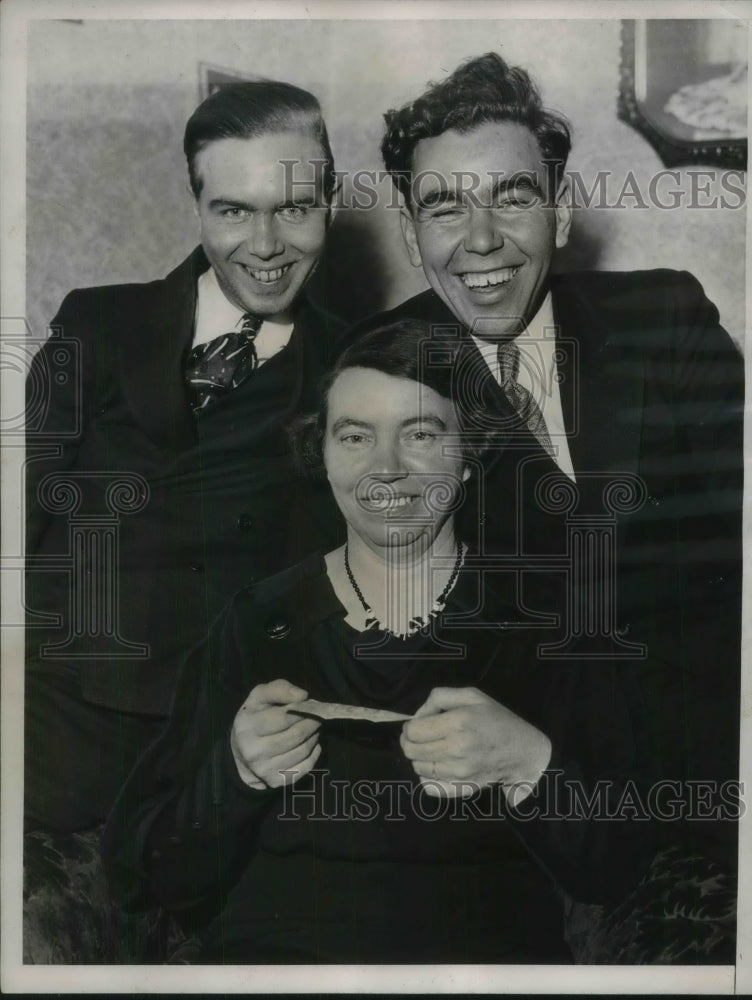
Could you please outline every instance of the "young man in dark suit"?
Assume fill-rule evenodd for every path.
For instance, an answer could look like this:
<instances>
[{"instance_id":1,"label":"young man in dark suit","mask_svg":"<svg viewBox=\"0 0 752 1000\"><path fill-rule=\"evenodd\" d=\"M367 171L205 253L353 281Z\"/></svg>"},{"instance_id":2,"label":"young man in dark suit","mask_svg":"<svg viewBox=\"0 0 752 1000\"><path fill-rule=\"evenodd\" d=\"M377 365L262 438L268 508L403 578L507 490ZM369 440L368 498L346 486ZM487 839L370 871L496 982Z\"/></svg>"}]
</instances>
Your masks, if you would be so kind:
<instances>
[{"instance_id":1,"label":"young man in dark suit","mask_svg":"<svg viewBox=\"0 0 752 1000\"><path fill-rule=\"evenodd\" d=\"M33 361L28 398L44 403L27 451L27 530L26 824L71 832L101 823L135 760L158 732L167 714L182 655L205 635L211 621L231 592L290 564L336 536L336 515L328 497L296 476L286 434L289 418L306 407L319 376L327 367L342 330L338 321L307 298L304 290L324 248L335 185L333 158L319 103L308 91L268 80L224 87L204 101L187 122L184 143L202 244L163 281L77 290L66 297L52 325L55 332ZM61 383L54 375L62 341L73 345L78 371Z\"/></svg>"},{"instance_id":2,"label":"young man in dark suit","mask_svg":"<svg viewBox=\"0 0 752 1000\"><path fill-rule=\"evenodd\" d=\"M565 632L554 635L573 655L610 642L614 654L642 673L648 715L646 780L708 781L702 805L686 783L673 793L683 801L671 814L723 820L723 782L738 778L743 361L697 281L685 271L549 274L555 251L567 243L572 215L565 168L571 140L567 121L545 108L528 74L491 53L469 61L401 110L388 112L382 150L387 169L402 195L401 226L412 264L423 268L431 288L386 314L383 321L413 316L433 321L438 346L452 345L456 398L469 428L496 432L496 445L465 505L465 529L484 555L531 566L518 580L521 615L557 610ZM733 855L733 824L700 822L690 826L694 840L720 841L728 859ZM551 608L540 582L568 564L567 605Z\"/></svg>"}]
</instances>

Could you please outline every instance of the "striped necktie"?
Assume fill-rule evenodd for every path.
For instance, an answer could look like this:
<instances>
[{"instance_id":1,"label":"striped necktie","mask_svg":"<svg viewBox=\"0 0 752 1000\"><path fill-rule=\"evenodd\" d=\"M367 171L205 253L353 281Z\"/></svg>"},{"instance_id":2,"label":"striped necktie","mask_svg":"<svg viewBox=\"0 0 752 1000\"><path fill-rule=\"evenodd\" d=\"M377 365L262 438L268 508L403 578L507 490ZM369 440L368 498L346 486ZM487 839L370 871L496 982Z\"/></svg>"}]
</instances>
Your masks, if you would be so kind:
<instances>
[{"instance_id":1,"label":"striped necktie","mask_svg":"<svg viewBox=\"0 0 752 1000\"><path fill-rule=\"evenodd\" d=\"M199 345L189 352L184 373L192 409L197 414L203 412L218 398L239 385L258 367L258 358L254 342L263 319L246 312L242 318L242 326L240 330L223 334L207 343Z\"/></svg>"},{"instance_id":2,"label":"striped necktie","mask_svg":"<svg viewBox=\"0 0 752 1000\"><path fill-rule=\"evenodd\" d=\"M550 457L554 458L555 453L542 412L531 392L517 381L519 372L520 356L519 348L514 341L500 343L497 352L501 389L517 414Z\"/></svg>"}]
</instances>

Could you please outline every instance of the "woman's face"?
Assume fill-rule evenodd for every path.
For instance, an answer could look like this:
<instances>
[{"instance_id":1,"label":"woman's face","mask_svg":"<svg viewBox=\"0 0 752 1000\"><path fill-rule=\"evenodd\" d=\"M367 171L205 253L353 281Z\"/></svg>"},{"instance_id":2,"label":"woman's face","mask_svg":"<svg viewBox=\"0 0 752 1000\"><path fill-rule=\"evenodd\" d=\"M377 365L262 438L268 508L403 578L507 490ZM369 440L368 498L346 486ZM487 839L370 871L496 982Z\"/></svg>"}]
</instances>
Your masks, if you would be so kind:
<instances>
[{"instance_id":1,"label":"woman's face","mask_svg":"<svg viewBox=\"0 0 752 1000\"><path fill-rule=\"evenodd\" d=\"M430 546L442 530L451 532L453 511L459 503L463 480L470 474L461 455L458 423L452 402L421 383L367 368L350 368L339 374L329 391L323 461L334 497L348 524L349 533L355 531L372 550L419 545L421 551Z\"/></svg>"}]
</instances>

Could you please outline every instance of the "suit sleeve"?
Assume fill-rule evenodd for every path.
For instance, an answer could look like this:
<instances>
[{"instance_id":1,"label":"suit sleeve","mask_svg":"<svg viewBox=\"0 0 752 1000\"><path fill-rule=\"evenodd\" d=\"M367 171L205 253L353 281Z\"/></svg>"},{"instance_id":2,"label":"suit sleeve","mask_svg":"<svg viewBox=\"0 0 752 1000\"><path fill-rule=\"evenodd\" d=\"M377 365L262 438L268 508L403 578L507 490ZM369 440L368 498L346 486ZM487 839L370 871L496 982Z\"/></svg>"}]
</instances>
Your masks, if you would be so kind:
<instances>
[{"instance_id":1,"label":"suit sleeve","mask_svg":"<svg viewBox=\"0 0 752 1000\"><path fill-rule=\"evenodd\" d=\"M59 330L61 336L51 336L33 358L26 385L27 461L26 468L26 554L38 555L52 516L40 503L38 491L42 479L49 474L73 469L95 404L94 325L90 322L89 309L91 298L80 292L72 292L65 299L50 326ZM59 361L62 352L69 360L63 365Z\"/></svg>"},{"instance_id":2,"label":"suit sleeve","mask_svg":"<svg viewBox=\"0 0 752 1000\"><path fill-rule=\"evenodd\" d=\"M239 863L247 863L249 846L260 821L279 796L279 790L258 791L248 788L239 776L230 747L230 733L235 714L249 692L238 679L247 673L248 645L244 640L237 598L213 625L208 639L189 654L181 674L170 718L160 738L142 757L121 792L106 825L102 853L113 894L122 907L136 909L157 905L178 910L219 899L223 890L233 881Z\"/></svg>"},{"instance_id":3,"label":"suit sleeve","mask_svg":"<svg viewBox=\"0 0 752 1000\"><path fill-rule=\"evenodd\" d=\"M667 541L665 607L653 606L647 618L648 655L645 660L581 667L580 676L590 678L577 692L571 681L559 686L558 701L572 710L567 726L554 741L554 757L533 794L509 813L513 828L544 867L577 899L614 904L630 890L657 847L680 843L693 853L711 853L726 862L735 852L733 817L724 812L722 787L738 776L741 548L744 389L742 356L719 321L718 312L691 274L666 273L660 320L656 304L647 321L653 338L649 359L651 396L643 414L643 431L647 444L645 474L667 484L647 511L642 551L654 556ZM691 818L689 778L713 794L703 818ZM658 565L647 583L663 580ZM556 720L560 713L552 702L549 715Z\"/></svg>"},{"instance_id":4,"label":"suit sleeve","mask_svg":"<svg viewBox=\"0 0 752 1000\"><path fill-rule=\"evenodd\" d=\"M706 596L712 601L724 600L738 588L741 577L741 524L743 472L744 369L742 355L720 323L717 309L705 296L699 282L688 273L683 273L684 284L676 292L675 340L672 349L670 379L673 406L676 414L676 475L681 487L680 498L684 506L683 533L693 544L687 548L693 563L689 567L694 582L704 587Z\"/></svg>"},{"instance_id":5,"label":"suit sleeve","mask_svg":"<svg viewBox=\"0 0 752 1000\"><path fill-rule=\"evenodd\" d=\"M659 673L674 677L668 689L663 676L647 676L653 704L662 703L661 718L655 717L653 728L656 733L676 728L673 744L682 750L683 758L675 762L670 751L665 766L670 772L654 777L689 778L721 784L738 779L738 754L741 624L744 376L742 356L720 323L717 308L707 299L698 281L687 273L676 275L670 298L672 336L667 378L661 390L673 413L673 497L663 498L664 514L677 541L679 562L672 588L679 597L677 613L667 628L656 629L651 651L657 663L669 665ZM731 824L706 824L705 836L724 838Z\"/></svg>"},{"instance_id":6,"label":"suit sleeve","mask_svg":"<svg viewBox=\"0 0 752 1000\"><path fill-rule=\"evenodd\" d=\"M616 662L570 663L551 665L552 679L541 705L540 726L552 740L552 760L529 796L507 811L511 827L537 861L568 894L581 901L613 905L625 897L644 873L656 847L650 811L650 793L645 764L646 750L642 700L629 664Z\"/></svg>"},{"instance_id":7,"label":"suit sleeve","mask_svg":"<svg viewBox=\"0 0 752 1000\"><path fill-rule=\"evenodd\" d=\"M698 819L689 825L693 844L733 866L736 853L735 824L722 808L724 789L739 778L743 469L744 368L742 356L719 322L718 312L692 275L682 274L683 283L675 293L675 335L672 354L671 379L676 414L677 505L675 521L685 559L675 585L683 596L673 629L664 631L674 648L653 648L660 658L680 668L665 713L669 728L678 726L684 757L676 767L669 756L670 777L685 777L707 783L721 816L716 823ZM655 677L650 690L661 689ZM655 730L668 728L656 720Z\"/></svg>"}]
</instances>

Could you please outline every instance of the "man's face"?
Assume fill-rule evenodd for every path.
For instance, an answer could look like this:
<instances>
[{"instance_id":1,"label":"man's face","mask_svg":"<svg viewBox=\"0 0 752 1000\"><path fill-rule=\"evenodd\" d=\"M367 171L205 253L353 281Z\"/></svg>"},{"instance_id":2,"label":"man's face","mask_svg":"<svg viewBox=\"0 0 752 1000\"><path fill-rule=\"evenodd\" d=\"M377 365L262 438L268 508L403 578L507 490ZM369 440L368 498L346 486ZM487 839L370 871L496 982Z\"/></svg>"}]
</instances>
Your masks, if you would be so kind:
<instances>
[{"instance_id":1,"label":"man's face","mask_svg":"<svg viewBox=\"0 0 752 1000\"><path fill-rule=\"evenodd\" d=\"M514 122L486 123L465 134L452 130L417 143L413 158L413 204L401 212L403 233L413 265L422 267L431 286L457 318L480 335L499 340L516 334L534 315L543 299L554 249L566 245L572 213L560 196L556 205L547 202L548 178L536 139L527 128Z\"/></svg>"},{"instance_id":2,"label":"man's face","mask_svg":"<svg viewBox=\"0 0 752 1000\"><path fill-rule=\"evenodd\" d=\"M322 191L322 170L312 162L324 158L321 148L315 137L294 131L247 139L229 138L213 141L197 154L196 166L203 185L196 202L203 247L226 297L239 308L278 322L289 322L295 301L316 266L324 244L329 212Z\"/></svg>"}]
</instances>

